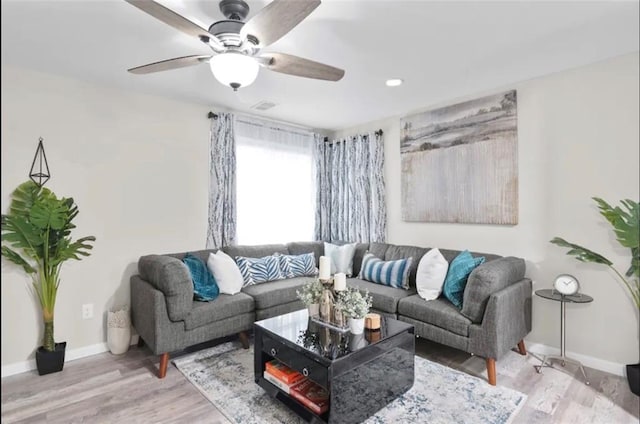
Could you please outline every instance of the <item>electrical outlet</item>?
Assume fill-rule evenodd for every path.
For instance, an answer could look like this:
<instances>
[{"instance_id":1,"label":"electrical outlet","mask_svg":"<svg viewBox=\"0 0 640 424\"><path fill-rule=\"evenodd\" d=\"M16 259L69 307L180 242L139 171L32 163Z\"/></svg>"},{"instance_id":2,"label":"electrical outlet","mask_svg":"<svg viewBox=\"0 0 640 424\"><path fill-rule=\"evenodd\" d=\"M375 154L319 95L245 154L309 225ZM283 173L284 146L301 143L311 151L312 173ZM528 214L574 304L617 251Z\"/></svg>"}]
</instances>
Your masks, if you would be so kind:
<instances>
[{"instance_id":1,"label":"electrical outlet","mask_svg":"<svg viewBox=\"0 0 640 424\"><path fill-rule=\"evenodd\" d=\"M93 313L94 315L93 308L93 304L83 304L82 307L82 318L86 320L87 319L89 319L93 318Z\"/></svg>"}]
</instances>

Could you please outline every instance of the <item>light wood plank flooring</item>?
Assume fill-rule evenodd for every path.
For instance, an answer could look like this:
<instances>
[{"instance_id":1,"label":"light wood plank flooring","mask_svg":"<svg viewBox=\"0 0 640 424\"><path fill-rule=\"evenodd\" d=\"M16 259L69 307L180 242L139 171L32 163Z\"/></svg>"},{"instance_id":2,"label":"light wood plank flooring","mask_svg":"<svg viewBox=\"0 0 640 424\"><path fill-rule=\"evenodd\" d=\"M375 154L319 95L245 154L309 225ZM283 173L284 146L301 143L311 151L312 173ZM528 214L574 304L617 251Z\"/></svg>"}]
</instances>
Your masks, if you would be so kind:
<instances>
[{"instance_id":1,"label":"light wood plank flooring","mask_svg":"<svg viewBox=\"0 0 640 424\"><path fill-rule=\"evenodd\" d=\"M159 360L146 347L140 348L133 346L126 354L118 356L106 353L66 363L63 372L39 377L35 371L1 379L1 423L197 423L228 424L226 418L188 382L171 363L165 379L157 379L156 374ZM540 363L540 358L530 354L526 358L513 351L497 362L498 384L513 388L528 395L527 401L515 419L515 423L590 423L599 424L638 423L640 403L638 398L630 392L625 378L586 368L592 386L585 385L580 374L569 365L565 371L546 368L538 375L533 366ZM485 360L418 338L416 348L420 356L486 379Z\"/></svg>"}]
</instances>

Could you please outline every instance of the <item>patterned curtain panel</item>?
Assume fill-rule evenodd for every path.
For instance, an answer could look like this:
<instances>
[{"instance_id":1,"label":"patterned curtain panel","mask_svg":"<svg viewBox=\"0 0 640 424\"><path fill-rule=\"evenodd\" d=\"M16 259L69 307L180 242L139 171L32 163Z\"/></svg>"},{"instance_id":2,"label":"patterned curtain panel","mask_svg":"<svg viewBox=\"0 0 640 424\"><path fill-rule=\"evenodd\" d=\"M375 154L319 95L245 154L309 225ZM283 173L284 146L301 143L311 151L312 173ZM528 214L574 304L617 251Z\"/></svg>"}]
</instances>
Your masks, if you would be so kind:
<instances>
[{"instance_id":1,"label":"patterned curtain panel","mask_svg":"<svg viewBox=\"0 0 640 424\"><path fill-rule=\"evenodd\" d=\"M316 212L316 236L317 240L334 241L385 242L386 237L386 205L385 198L383 137L381 132L355 136L326 143L317 135L315 153L317 177Z\"/></svg>"},{"instance_id":2,"label":"patterned curtain panel","mask_svg":"<svg viewBox=\"0 0 640 424\"><path fill-rule=\"evenodd\" d=\"M235 244L236 236L236 163L234 125L234 116L229 113L218 113L217 119L211 119L210 142L210 153L209 204L207 242L207 248L215 249L224 246Z\"/></svg>"}]
</instances>

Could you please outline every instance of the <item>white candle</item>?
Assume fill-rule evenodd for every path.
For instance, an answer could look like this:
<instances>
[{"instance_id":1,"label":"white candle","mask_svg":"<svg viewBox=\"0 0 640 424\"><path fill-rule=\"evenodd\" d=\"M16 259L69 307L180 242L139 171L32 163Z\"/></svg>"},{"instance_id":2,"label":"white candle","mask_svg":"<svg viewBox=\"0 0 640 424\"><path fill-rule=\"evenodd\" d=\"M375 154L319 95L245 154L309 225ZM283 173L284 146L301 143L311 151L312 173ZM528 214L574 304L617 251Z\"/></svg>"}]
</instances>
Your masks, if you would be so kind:
<instances>
[{"instance_id":1,"label":"white candle","mask_svg":"<svg viewBox=\"0 0 640 424\"><path fill-rule=\"evenodd\" d=\"M319 259L319 277L317 277L321 280L329 280L330 276L331 265L331 261L330 257L325 256L321 256Z\"/></svg>"},{"instance_id":2,"label":"white candle","mask_svg":"<svg viewBox=\"0 0 640 424\"><path fill-rule=\"evenodd\" d=\"M344 273L336 273L334 276L334 290L337 291L342 291L346 290L346 274Z\"/></svg>"}]
</instances>

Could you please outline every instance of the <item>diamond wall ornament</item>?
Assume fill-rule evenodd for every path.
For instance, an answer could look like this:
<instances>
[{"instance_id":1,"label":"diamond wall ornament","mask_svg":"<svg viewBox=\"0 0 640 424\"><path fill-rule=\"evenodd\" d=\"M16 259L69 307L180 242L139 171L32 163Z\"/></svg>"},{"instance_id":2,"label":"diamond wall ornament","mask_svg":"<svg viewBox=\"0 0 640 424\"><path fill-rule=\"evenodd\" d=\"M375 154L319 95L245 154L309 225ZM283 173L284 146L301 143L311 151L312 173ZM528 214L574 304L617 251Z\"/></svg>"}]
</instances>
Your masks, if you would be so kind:
<instances>
[{"instance_id":1,"label":"diamond wall ornament","mask_svg":"<svg viewBox=\"0 0 640 424\"><path fill-rule=\"evenodd\" d=\"M32 181L41 187L48 181L50 177L50 173L43 145L43 138L39 137L39 142L32 164L29 176Z\"/></svg>"}]
</instances>

